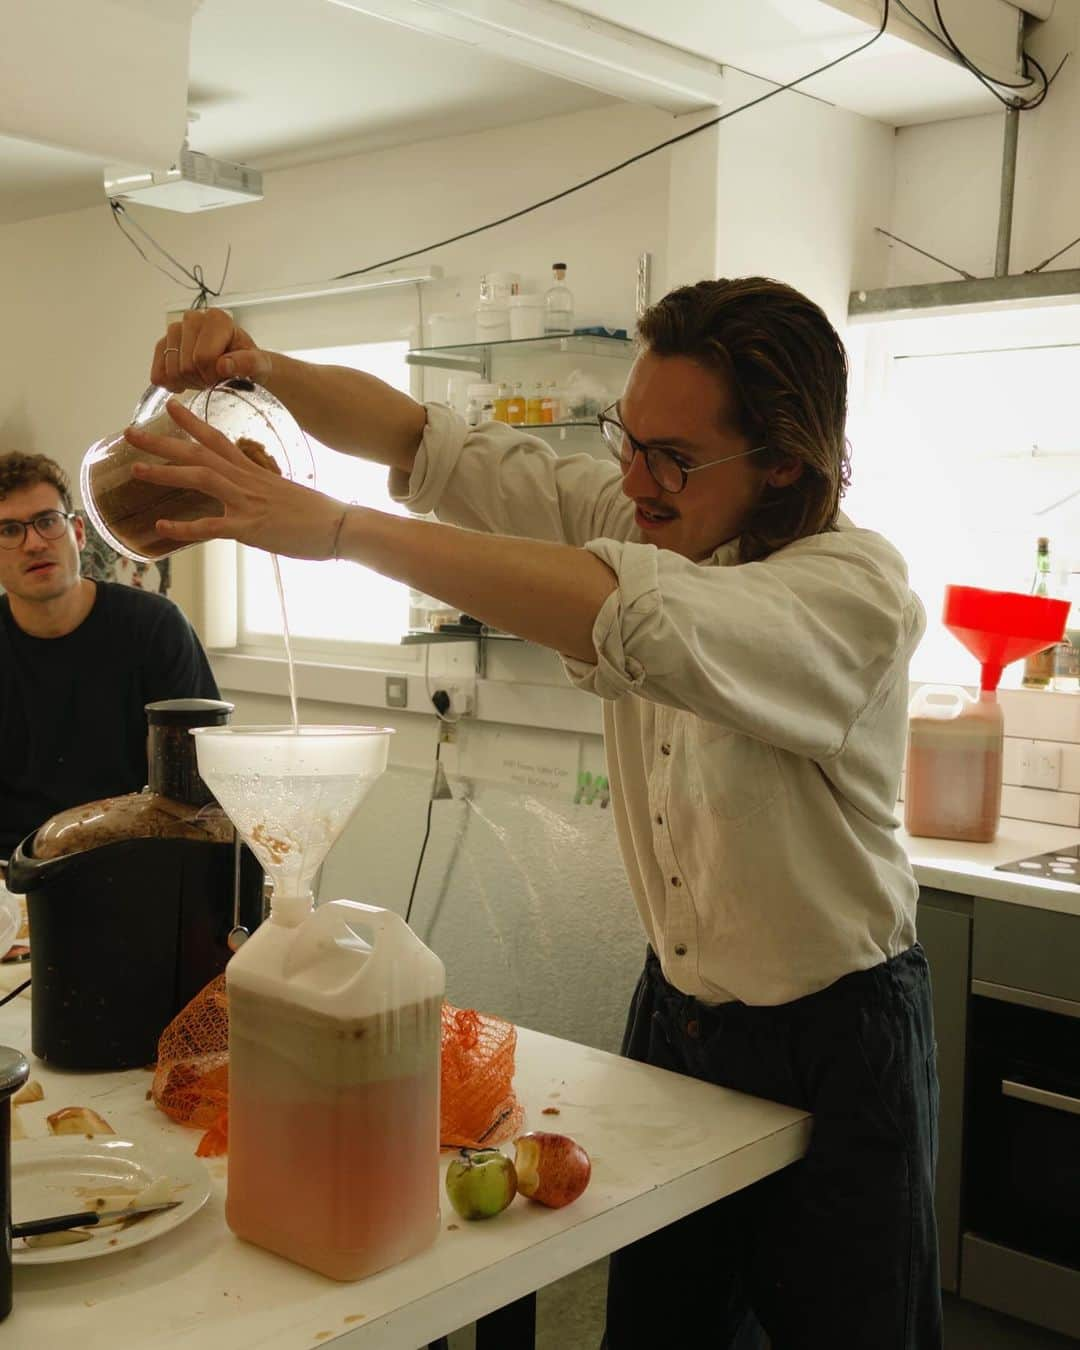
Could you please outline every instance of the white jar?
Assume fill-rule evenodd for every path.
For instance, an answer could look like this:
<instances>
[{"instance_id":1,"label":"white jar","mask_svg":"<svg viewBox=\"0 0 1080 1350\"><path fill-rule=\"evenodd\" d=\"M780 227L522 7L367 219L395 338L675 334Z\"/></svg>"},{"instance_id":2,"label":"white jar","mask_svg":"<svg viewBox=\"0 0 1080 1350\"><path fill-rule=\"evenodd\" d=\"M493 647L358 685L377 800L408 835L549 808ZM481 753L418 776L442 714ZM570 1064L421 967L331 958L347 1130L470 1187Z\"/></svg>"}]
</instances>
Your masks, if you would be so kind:
<instances>
[{"instance_id":1,"label":"white jar","mask_svg":"<svg viewBox=\"0 0 1080 1350\"><path fill-rule=\"evenodd\" d=\"M476 327L476 340L483 343L507 341L510 339L510 325L509 310L505 304L482 302L475 311Z\"/></svg>"},{"instance_id":2,"label":"white jar","mask_svg":"<svg viewBox=\"0 0 1080 1350\"><path fill-rule=\"evenodd\" d=\"M494 419L494 400L498 391L498 385L491 383L478 383L468 386L465 416L466 422L471 428Z\"/></svg>"},{"instance_id":3,"label":"white jar","mask_svg":"<svg viewBox=\"0 0 1080 1350\"><path fill-rule=\"evenodd\" d=\"M512 340L519 340L536 338L544 336L544 319L545 313L543 297L536 295L519 295L510 296L509 308L510 336Z\"/></svg>"},{"instance_id":4,"label":"white jar","mask_svg":"<svg viewBox=\"0 0 1080 1350\"><path fill-rule=\"evenodd\" d=\"M468 311L456 313L436 313L429 316L430 345L434 347L451 346L471 343L475 337L475 324L473 316Z\"/></svg>"}]
</instances>

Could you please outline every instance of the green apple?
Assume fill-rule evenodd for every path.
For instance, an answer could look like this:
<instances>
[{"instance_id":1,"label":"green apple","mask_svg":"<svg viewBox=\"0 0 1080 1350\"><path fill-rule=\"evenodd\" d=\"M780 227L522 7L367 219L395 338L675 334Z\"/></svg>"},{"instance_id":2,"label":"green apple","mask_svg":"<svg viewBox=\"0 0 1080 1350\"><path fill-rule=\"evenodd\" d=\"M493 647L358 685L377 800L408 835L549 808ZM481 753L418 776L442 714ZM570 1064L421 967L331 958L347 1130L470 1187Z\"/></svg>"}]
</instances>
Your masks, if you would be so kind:
<instances>
[{"instance_id":1,"label":"green apple","mask_svg":"<svg viewBox=\"0 0 1080 1350\"><path fill-rule=\"evenodd\" d=\"M517 1191L517 1177L513 1161L497 1149L475 1150L464 1149L449 1164L445 1182L447 1194L454 1209L463 1218L470 1220L489 1218L501 1213L513 1200Z\"/></svg>"}]
</instances>

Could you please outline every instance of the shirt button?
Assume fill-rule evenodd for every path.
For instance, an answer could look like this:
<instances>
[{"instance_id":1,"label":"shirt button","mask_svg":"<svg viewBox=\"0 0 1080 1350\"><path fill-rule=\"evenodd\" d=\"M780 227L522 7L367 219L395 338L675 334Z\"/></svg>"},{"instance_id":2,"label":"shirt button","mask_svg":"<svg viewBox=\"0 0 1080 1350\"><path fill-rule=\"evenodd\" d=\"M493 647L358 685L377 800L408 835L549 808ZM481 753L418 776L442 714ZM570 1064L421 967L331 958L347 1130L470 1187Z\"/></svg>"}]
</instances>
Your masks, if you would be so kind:
<instances>
[{"instance_id":1,"label":"shirt button","mask_svg":"<svg viewBox=\"0 0 1080 1350\"><path fill-rule=\"evenodd\" d=\"M687 946L683 943L679 943L673 948L676 955L681 957L687 955Z\"/></svg>"},{"instance_id":2,"label":"shirt button","mask_svg":"<svg viewBox=\"0 0 1080 1350\"><path fill-rule=\"evenodd\" d=\"M671 747L669 743L663 743L660 748L663 755L670 755L671 751Z\"/></svg>"},{"instance_id":3,"label":"shirt button","mask_svg":"<svg viewBox=\"0 0 1080 1350\"><path fill-rule=\"evenodd\" d=\"M671 879L671 885L677 888L681 886L681 879L677 876L673 876Z\"/></svg>"},{"instance_id":4,"label":"shirt button","mask_svg":"<svg viewBox=\"0 0 1080 1350\"><path fill-rule=\"evenodd\" d=\"M686 1029L686 1034L692 1038L697 1038L700 1033L700 1028L698 1020L691 1020L687 1022Z\"/></svg>"},{"instance_id":5,"label":"shirt button","mask_svg":"<svg viewBox=\"0 0 1080 1350\"><path fill-rule=\"evenodd\" d=\"M663 824L663 818L661 814L657 814L655 818L655 823L659 826Z\"/></svg>"}]
</instances>

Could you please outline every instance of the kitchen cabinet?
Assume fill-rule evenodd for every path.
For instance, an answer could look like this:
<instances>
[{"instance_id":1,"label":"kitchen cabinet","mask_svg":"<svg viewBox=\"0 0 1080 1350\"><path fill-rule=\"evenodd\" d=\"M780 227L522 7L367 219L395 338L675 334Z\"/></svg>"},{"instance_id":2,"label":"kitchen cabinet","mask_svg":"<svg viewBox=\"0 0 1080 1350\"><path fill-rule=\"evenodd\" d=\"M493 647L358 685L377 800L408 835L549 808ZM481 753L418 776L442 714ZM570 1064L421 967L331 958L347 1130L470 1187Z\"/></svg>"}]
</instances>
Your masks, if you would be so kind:
<instances>
[{"instance_id":1,"label":"kitchen cabinet","mask_svg":"<svg viewBox=\"0 0 1080 1350\"><path fill-rule=\"evenodd\" d=\"M1032 905L960 895L924 886L919 899L918 933L931 965L941 1099L936 1197L943 1289L985 1307L1073 1337L1080 1336L1080 1054L1080 916Z\"/></svg>"}]
</instances>

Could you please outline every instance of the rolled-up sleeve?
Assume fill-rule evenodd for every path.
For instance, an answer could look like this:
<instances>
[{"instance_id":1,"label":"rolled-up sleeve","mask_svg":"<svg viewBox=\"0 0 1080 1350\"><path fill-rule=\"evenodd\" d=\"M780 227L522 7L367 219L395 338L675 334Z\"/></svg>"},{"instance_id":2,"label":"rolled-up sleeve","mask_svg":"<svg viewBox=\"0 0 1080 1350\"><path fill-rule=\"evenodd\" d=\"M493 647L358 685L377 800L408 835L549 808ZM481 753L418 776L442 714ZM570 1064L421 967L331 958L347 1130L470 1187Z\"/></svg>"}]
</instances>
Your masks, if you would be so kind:
<instances>
[{"instance_id":1,"label":"rolled-up sleeve","mask_svg":"<svg viewBox=\"0 0 1080 1350\"><path fill-rule=\"evenodd\" d=\"M621 491L621 476L615 464L586 454L559 456L544 441L502 423L487 423L473 429L444 405L431 404L427 406L428 421L410 475L391 470L389 484L390 496L416 514L434 513L441 521L476 530L581 546L599 536L626 538L633 528L633 507Z\"/></svg>"},{"instance_id":2,"label":"rolled-up sleeve","mask_svg":"<svg viewBox=\"0 0 1080 1350\"><path fill-rule=\"evenodd\" d=\"M629 693L692 712L702 718L802 755L822 760L840 752L854 723L908 654L923 629L922 607L908 588L903 561L883 539L866 531L847 530L801 540L763 561L739 565L697 563L649 545L598 539L587 546L614 571L619 584L602 606L593 627L596 663L563 658L570 681L607 700Z\"/></svg>"}]
</instances>

